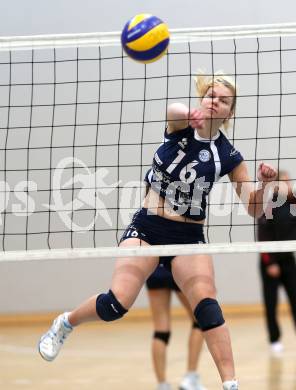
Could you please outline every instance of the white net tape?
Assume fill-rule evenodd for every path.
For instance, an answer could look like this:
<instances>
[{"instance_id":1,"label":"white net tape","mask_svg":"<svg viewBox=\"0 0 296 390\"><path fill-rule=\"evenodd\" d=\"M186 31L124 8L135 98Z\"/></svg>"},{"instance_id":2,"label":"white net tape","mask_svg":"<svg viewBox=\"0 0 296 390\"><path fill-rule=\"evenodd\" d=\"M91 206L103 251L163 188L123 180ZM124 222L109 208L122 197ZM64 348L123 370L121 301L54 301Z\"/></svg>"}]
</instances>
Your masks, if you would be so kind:
<instances>
[{"instance_id":1,"label":"white net tape","mask_svg":"<svg viewBox=\"0 0 296 390\"><path fill-rule=\"evenodd\" d=\"M286 23L282 24L252 25L200 28L170 29L172 43L178 43L217 40L237 38L244 38L286 36L296 35L296 23ZM0 50L19 50L43 48L73 47L104 46L116 46L120 45L120 32L104 32L100 33L69 34L49 35L24 36L6 37L0 37Z\"/></svg>"},{"instance_id":2,"label":"white net tape","mask_svg":"<svg viewBox=\"0 0 296 390\"><path fill-rule=\"evenodd\" d=\"M221 243L205 244L175 245L160 245L122 248L113 247L70 249L37 250L19 251L10 251L0 253L0 262L9 261L64 260L68 260L90 259L97 260L100 258L116 258L148 256L156 257L161 256L168 256L201 254L226 254L249 253L258 253L267 252L271 253L288 252L296 251L296 240L290 240L292 241L254 242Z\"/></svg>"}]
</instances>

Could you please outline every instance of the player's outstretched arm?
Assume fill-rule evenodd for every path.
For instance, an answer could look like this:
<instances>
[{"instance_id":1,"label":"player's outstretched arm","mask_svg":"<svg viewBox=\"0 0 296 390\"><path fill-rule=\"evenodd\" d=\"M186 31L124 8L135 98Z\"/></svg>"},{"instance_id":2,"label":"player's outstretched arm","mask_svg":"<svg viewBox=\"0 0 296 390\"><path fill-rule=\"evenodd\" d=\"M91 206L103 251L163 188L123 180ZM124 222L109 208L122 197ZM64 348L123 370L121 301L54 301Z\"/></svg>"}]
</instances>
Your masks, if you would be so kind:
<instances>
[{"instance_id":1,"label":"player's outstretched arm","mask_svg":"<svg viewBox=\"0 0 296 390\"><path fill-rule=\"evenodd\" d=\"M266 196L268 194L264 191L268 191L268 183L274 182L274 186L277 186L275 181L277 177L277 170L268 164L262 163L258 166L257 177L260 183L257 189L255 185L250 179L246 163L243 161L231 172L229 176L231 181L233 184L237 194L243 203L246 207L249 215L258 218L263 214L264 210L264 202L266 202Z\"/></svg>"}]
</instances>

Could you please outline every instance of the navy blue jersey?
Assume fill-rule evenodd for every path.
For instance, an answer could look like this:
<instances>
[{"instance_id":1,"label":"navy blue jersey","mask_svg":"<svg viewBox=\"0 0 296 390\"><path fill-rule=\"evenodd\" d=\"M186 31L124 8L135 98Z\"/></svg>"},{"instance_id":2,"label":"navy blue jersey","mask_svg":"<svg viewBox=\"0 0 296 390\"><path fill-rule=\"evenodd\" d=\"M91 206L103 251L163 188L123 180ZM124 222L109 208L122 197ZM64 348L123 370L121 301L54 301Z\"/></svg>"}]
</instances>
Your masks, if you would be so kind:
<instances>
[{"instance_id":1,"label":"navy blue jersey","mask_svg":"<svg viewBox=\"0 0 296 390\"><path fill-rule=\"evenodd\" d=\"M160 145L155 154L153 160L152 167L147 173L145 179L151 186L154 191L164 198L176 213L195 220L203 220L206 215L206 207L207 203L206 198L210 191L215 181L217 181L223 176L231 172L237 165L243 161L243 157L231 144L224 134L220 131L211 140L201 138L193 128L190 126L182 130L169 134L165 131L165 137L164 142Z\"/></svg>"}]
</instances>

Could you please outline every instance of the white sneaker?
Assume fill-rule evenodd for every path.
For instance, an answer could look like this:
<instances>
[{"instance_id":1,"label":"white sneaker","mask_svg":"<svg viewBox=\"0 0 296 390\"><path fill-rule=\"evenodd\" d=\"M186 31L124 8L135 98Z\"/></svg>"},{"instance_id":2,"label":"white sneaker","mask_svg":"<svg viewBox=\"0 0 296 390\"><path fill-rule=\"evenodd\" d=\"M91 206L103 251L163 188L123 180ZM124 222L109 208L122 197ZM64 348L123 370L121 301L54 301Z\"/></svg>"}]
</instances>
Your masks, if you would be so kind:
<instances>
[{"instance_id":1,"label":"white sneaker","mask_svg":"<svg viewBox=\"0 0 296 390\"><path fill-rule=\"evenodd\" d=\"M165 382L160 382L162 383L159 383L156 390L172 390L171 385L169 383Z\"/></svg>"},{"instance_id":2,"label":"white sneaker","mask_svg":"<svg viewBox=\"0 0 296 390\"><path fill-rule=\"evenodd\" d=\"M202 386L199 375L195 373L189 373L191 374L186 374L180 384L179 389L180 390L206 390L205 387Z\"/></svg>"},{"instance_id":3,"label":"white sneaker","mask_svg":"<svg viewBox=\"0 0 296 390\"><path fill-rule=\"evenodd\" d=\"M227 381L223 382L223 390L238 390L238 382L235 380L230 380L232 381Z\"/></svg>"},{"instance_id":4,"label":"white sneaker","mask_svg":"<svg viewBox=\"0 0 296 390\"><path fill-rule=\"evenodd\" d=\"M278 342L274 342L270 344L270 351L273 356L280 357L282 355L283 351L283 346L281 342L277 341Z\"/></svg>"},{"instance_id":5,"label":"white sneaker","mask_svg":"<svg viewBox=\"0 0 296 390\"><path fill-rule=\"evenodd\" d=\"M59 352L67 336L71 333L73 329L71 325L69 324L68 319L68 313L63 313L56 318L48 332L44 334L41 338L39 342L39 352L42 358L47 361L51 361L55 359Z\"/></svg>"}]
</instances>

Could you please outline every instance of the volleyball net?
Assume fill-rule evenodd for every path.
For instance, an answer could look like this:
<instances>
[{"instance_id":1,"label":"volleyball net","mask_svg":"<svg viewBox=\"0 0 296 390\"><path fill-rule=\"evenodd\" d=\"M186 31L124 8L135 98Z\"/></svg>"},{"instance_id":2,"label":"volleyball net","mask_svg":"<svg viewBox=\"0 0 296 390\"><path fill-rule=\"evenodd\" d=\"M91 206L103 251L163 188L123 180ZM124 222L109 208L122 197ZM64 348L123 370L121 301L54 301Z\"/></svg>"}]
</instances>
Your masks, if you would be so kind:
<instances>
[{"instance_id":1,"label":"volleyball net","mask_svg":"<svg viewBox=\"0 0 296 390\"><path fill-rule=\"evenodd\" d=\"M237 108L227 137L242 154L248 166L251 179L255 184L258 164L263 161L289 173L292 185L295 181L296 161L295 137L296 119L296 24L278 25L172 30L168 54L158 61L147 65L137 63L126 57L120 45L120 33L114 33L0 38L0 238L1 260L42 258L46 256L69 257L75 248L75 257L123 256L127 254L127 249L116 248L119 238L136 210L141 207L145 189L143 179L151 164L154 152L163 139L167 106L174 102L182 102L191 107L198 105L193 79L199 69L210 75L221 70L234 79L238 87ZM185 253L275 252L296 250L296 241L262 243L256 242L256 220L248 215L244 207L235 195L228 179L224 177L211 190L205 232L209 244L201 245L129 249L128 255L135 256L143 253L172 255Z\"/></svg>"}]
</instances>

